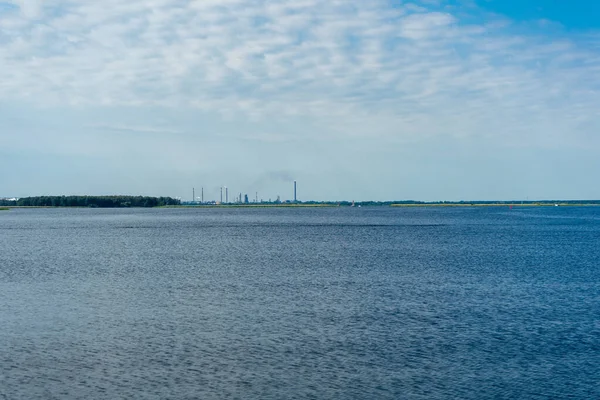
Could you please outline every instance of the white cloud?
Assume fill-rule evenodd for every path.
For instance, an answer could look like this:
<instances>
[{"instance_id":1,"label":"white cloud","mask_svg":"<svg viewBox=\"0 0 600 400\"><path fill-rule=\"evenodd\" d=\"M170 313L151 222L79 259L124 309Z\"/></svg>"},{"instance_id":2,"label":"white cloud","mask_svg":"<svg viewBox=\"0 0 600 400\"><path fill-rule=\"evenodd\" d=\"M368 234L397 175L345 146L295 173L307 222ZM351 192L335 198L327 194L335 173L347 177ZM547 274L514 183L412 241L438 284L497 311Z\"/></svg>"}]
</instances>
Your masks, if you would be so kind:
<instances>
[{"instance_id":1,"label":"white cloud","mask_svg":"<svg viewBox=\"0 0 600 400\"><path fill-rule=\"evenodd\" d=\"M443 36L446 32L446 28L450 25L455 22L455 18L448 14L433 12L429 13L426 13L410 15L403 19L401 25L401 35L408 38L418 40L428 38L434 36Z\"/></svg>"},{"instance_id":2,"label":"white cloud","mask_svg":"<svg viewBox=\"0 0 600 400\"><path fill-rule=\"evenodd\" d=\"M36 18L40 16L41 10L41 0L16 0L15 2L19 7L20 11L24 17L29 18Z\"/></svg>"},{"instance_id":3,"label":"white cloud","mask_svg":"<svg viewBox=\"0 0 600 400\"><path fill-rule=\"evenodd\" d=\"M103 131L126 132L148 134L179 134L183 131L174 129L158 127L142 126L118 125L96 124L87 126L87 127L98 130Z\"/></svg>"},{"instance_id":4,"label":"white cloud","mask_svg":"<svg viewBox=\"0 0 600 400\"><path fill-rule=\"evenodd\" d=\"M19 9L0 19L0 101L23 100L42 105L191 107L231 116L241 114L257 119L286 115L318 119L339 134L399 137L450 135L459 137L475 135L504 135L510 138L524 136L533 143L549 136L566 138L581 133L581 127L597 123L600 82L598 52L570 38L553 41L547 37L515 35L503 21L464 25L459 16L432 9L436 2L428 1L415 6L392 6L389 1L246 0L201 0L185 2L174 0L107 0L100 2L52 0L40 1L20 0Z\"/></svg>"}]
</instances>

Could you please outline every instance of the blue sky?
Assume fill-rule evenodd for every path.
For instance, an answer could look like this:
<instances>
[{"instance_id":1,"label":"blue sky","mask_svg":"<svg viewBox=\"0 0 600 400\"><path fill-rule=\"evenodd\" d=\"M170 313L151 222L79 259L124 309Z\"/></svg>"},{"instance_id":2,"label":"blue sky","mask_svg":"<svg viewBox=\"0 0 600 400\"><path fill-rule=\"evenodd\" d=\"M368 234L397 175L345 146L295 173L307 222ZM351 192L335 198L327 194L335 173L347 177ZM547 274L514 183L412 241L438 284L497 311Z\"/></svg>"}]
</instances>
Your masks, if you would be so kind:
<instances>
[{"instance_id":1,"label":"blue sky","mask_svg":"<svg viewBox=\"0 0 600 400\"><path fill-rule=\"evenodd\" d=\"M470 199L600 198L600 186L593 184L600 170L600 21L599 5L590 1L565 1L459 0L374 1L260 0L142 0L93 2L69 0L0 1L0 197L46 194L137 194L191 197L191 187L205 187L205 199L217 199L220 185L263 198L292 198L292 180L299 180L299 199L377 199L459 200Z\"/></svg>"},{"instance_id":2,"label":"blue sky","mask_svg":"<svg viewBox=\"0 0 600 400\"><path fill-rule=\"evenodd\" d=\"M478 0L477 3L482 9L500 14L517 21L535 21L546 20L562 25L562 27L568 30L591 30L600 28L600 2L592 0L519 0Z\"/></svg>"}]
</instances>

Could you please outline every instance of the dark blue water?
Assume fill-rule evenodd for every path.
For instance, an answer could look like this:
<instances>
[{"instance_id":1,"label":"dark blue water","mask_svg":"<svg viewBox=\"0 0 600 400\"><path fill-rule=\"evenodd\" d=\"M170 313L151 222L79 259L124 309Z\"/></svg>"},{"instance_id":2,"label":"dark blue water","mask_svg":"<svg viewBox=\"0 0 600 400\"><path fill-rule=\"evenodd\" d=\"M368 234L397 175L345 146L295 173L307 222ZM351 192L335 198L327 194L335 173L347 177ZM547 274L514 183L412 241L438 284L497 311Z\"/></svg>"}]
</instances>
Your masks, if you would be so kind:
<instances>
[{"instance_id":1,"label":"dark blue water","mask_svg":"<svg viewBox=\"0 0 600 400\"><path fill-rule=\"evenodd\" d=\"M0 399L130 398L139 399L312 399L600 399L600 208L364 208L302 209L13 210L0 212Z\"/></svg>"}]
</instances>

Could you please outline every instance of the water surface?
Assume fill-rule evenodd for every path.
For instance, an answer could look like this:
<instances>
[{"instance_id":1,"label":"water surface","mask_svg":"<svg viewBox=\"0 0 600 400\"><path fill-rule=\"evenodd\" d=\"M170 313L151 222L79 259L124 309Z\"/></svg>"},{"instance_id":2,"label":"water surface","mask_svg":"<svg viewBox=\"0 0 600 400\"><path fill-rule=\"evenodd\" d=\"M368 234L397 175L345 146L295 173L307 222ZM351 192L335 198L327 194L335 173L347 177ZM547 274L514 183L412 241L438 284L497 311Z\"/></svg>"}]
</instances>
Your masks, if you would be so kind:
<instances>
[{"instance_id":1,"label":"water surface","mask_svg":"<svg viewBox=\"0 0 600 400\"><path fill-rule=\"evenodd\" d=\"M282 398L379 399L499 399L600 398L600 208L360 208L310 209L45 209L13 210L0 213L0 399L121 398L158 399Z\"/></svg>"}]
</instances>

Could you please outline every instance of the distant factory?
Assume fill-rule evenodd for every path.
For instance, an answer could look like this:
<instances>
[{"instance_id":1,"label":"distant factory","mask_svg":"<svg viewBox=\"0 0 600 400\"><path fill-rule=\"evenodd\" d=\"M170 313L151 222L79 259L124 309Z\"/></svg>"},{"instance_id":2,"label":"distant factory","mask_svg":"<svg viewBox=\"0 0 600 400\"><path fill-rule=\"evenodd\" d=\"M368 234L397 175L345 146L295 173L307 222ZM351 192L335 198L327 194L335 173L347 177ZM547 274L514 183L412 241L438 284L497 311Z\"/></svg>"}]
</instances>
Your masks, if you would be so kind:
<instances>
[{"instance_id":1,"label":"distant factory","mask_svg":"<svg viewBox=\"0 0 600 400\"><path fill-rule=\"evenodd\" d=\"M182 204L189 205L206 205L249 204L270 204L293 203L298 203L297 181L293 180L293 200L288 200L282 201L280 195L277 195L275 202L269 198L267 202L262 199L259 200L258 192L255 192L255 197L251 200L248 194L241 193L234 195L235 199L230 202L229 197L229 188L226 186L220 186L219 199L217 200L205 200L205 196L204 187L201 187L200 196L196 196L196 188L192 188L192 201L183 201Z\"/></svg>"}]
</instances>

